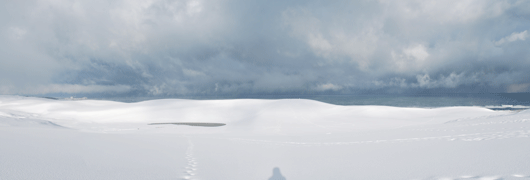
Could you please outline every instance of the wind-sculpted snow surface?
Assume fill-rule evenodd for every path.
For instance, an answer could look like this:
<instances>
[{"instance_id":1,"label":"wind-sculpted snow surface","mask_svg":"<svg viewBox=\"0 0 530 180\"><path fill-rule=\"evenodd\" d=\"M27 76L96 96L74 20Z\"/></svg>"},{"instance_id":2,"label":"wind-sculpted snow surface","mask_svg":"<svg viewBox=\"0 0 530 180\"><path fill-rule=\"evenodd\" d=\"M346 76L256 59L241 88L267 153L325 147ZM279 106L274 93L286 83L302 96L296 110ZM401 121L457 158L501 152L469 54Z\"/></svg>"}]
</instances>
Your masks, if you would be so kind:
<instances>
[{"instance_id":1,"label":"wind-sculpted snow surface","mask_svg":"<svg viewBox=\"0 0 530 180\"><path fill-rule=\"evenodd\" d=\"M272 100L239 99L235 100L192 100L170 99L128 103L97 100L68 101L14 96L0 96L0 179L237 179L355 179L530 179L530 111L494 111L481 107L450 107L430 109L422 108L405 108L381 106L338 106L315 101L294 99Z\"/></svg>"}]
</instances>

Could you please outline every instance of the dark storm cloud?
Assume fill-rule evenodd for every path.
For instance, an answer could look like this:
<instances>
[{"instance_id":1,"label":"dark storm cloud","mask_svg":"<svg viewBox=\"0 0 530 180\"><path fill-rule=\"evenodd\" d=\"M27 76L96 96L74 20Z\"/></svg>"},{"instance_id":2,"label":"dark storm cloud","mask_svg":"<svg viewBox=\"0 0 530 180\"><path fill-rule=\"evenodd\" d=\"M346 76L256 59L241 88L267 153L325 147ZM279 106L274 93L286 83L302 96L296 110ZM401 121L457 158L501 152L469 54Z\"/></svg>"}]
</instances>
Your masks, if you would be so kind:
<instances>
[{"instance_id":1,"label":"dark storm cloud","mask_svg":"<svg viewBox=\"0 0 530 180\"><path fill-rule=\"evenodd\" d=\"M203 0L91 1L42 0L38 1L16 1L2 2L0 49L0 94L99 93L166 96L188 94L271 93L346 93L376 90L391 92L401 92L438 89L457 92L526 92L530 90L529 55L530 4L526 1L385 1L285 1L281 2L224 0L208 1Z\"/></svg>"}]
</instances>

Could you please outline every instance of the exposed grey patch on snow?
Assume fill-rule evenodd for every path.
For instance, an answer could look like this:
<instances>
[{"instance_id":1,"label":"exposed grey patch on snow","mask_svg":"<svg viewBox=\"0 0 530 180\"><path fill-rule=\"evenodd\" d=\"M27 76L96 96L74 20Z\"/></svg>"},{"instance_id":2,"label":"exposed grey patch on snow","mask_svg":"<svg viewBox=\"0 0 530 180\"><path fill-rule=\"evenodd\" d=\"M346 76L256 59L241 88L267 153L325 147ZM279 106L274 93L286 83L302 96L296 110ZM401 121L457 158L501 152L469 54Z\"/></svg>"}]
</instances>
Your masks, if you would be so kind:
<instances>
[{"instance_id":1,"label":"exposed grey patch on snow","mask_svg":"<svg viewBox=\"0 0 530 180\"><path fill-rule=\"evenodd\" d=\"M214 127L223 126L227 124L221 123L214 123L196 122L174 122L170 123L151 123L147 125L185 125L192 126L209 127Z\"/></svg>"}]
</instances>

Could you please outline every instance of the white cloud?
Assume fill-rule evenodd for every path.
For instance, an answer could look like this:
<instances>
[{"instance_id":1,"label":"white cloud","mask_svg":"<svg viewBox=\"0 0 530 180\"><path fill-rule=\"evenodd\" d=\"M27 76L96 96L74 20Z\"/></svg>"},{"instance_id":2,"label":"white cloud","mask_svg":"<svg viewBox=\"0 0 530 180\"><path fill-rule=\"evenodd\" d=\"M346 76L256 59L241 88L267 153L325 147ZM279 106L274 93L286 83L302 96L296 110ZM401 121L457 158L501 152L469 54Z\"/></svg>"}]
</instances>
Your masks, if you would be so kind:
<instances>
[{"instance_id":1,"label":"white cloud","mask_svg":"<svg viewBox=\"0 0 530 180\"><path fill-rule=\"evenodd\" d=\"M527 30L517 33L518 32L514 32L510 35L503 38L496 42L495 43L496 46L503 45L501 44L517 41L525 41L528 36Z\"/></svg>"},{"instance_id":2,"label":"white cloud","mask_svg":"<svg viewBox=\"0 0 530 180\"><path fill-rule=\"evenodd\" d=\"M201 13L203 9L202 4L202 2L197 0L190 0L192 1L188 1L186 5L186 13L188 16L192 16L196 14Z\"/></svg>"},{"instance_id":3,"label":"white cloud","mask_svg":"<svg viewBox=\"0 0 530 180\"><path fill-rule=\"evenodd\" d=\"M379 20L366 22L356 23L358 27L349 27L353 25L339 24L350 21L359 21L359 19L350 17L318 17L313 14L312 9L304 8L298 8L296 9L288 9L282 13L283 21L290 31L291 35L305 42L315 55L322 57L329 63L344 62L346 56L346 62L355 62L359 64L362 70L366 68L370 65L370 57L374 55L383 25ZM341 22L338 24L331 22L335 21Z\"/></svg>"},{"instance_id":4,"label":"white cloud","mask_svg":"<svg viewBox=\"0 0 530 180\"><path fill-rule=\"evenodd\" d=\"M501 15L512 6L511 4L503 1L473 0L403 0L399 1L389 0L378 0L399 13L392 15L401 16L408 19L419 19L426 18L437 23L451 24L460 23L466 23L489 18L497 17Z\"/></svg>"},{"instance_id":5,"label":"white cloud","mask_svg":"<svg viewBox=\"0 0 530 180\"><path fill-rule=\"evenodd\" d=\"M149 88L149 94L154 95L159 95L163 93L164 93L164 89L166 88L166 84L163 84L159 86L154 86Z\"/></svg>"},{"instance_id":6,"label":"white cloud","mask_svg":"<svg viewBox=\"0 0 530 180\"><path fill-rule=\"evenodd\" d=\"M332 47L330 43L324 38L323 38L321 34L313 35L315 34L309 34L308 37L308 43L311 48L317 53L315 54L321 55L325 57L326 56L332 51Z\"/></svg>"},{"instance_id":7,"label":"white cloud","mask_svg":"<svg viewBox=\"0 0 530 180\"><path fill-rule=\"evenodd\" d=\"M206 75L202 72L189 69L183 68L182 70L184 74L184 75L193 77L200 76L204 76Z\"/></svg>"},{"instance_id":8,"label":"white cloud","mask_svg":"<svg viewBox=\"0 0 530 180\"><path fill-rule=\"evenodd\" d=\"M416 78L418 82L419 87L423 87L430 88L434 87L430 77L428 74L423 74L425 75L417 75Z\"/></svg>"},{"instance_id":9,"label":"white cloud","mask_svg":"<svg viewBox=\"0 0 530 180\"><path fill-rule=\"evenodd\" d=\"M24 37L26 35L27 31L26 29L18 27L12 27L10 28L11 32L11 37L15 39L20 39Z\"/></svg>"},{"instance_id":10,"label":"white cloud","mask_svg":"<svg viewBox=\"0 0 530 180\"><path fill-rule=\"evenodd\" d=\"M416 46L404 49L403 52L408 58L412 58L416 60L417 61L425 61L429 56L429 54L424 46L420 44Z\"/></svg>"},{"instance_id":11,"label":"white cloud","mask_svg":"<svg viewBox=\"0 0 530 180\"><path fill-rule=\"evenodd\" d=\"M399 53L393 50L391 51L391 55L394 66L390 69L393 71L403 73L410 73L410 72L414 73L423 69L424 66L428 65L428 62L426 61L430 55L427 51L426 47L420 44L412 46L403 49L401 53Z\"/></svg>"},{"instance_id":12,"label":"white cloud","mask_svg":"<svg viewBox=\"0 0 530 180\"><path fill-rule=\"evenodd\" d=\"M446 88L454 88L461 84L463 82L462 79L464 77L464 73L457 74L453 72L446 77L441 75L439 79L433 79L432 80L429 74L419 75L416 76L417 82L418 83L413 85L413 86L430 89L431 88L441 88L439 87Z\"/></svg>"},{"instance_id":13,"label":"white cloud","mask_svg":"<svg viewBox=\"0 0 530 180\"><path fill-rule=\"evenodd\" d=\"M331 83L327 83L325 84L321 84L316 87L316 90L319 91L324 91L331 90L336 91L342 89L343 87L339 85L336 85Z\"/></svg>"},{"instance_id":14,"label":"white cloud","mask_svg":"<svg viewBox=\"0 0 530 180\"><path fill-rule=\"evenodd\" d=\"M393 77L395 78L391 78L390 81L383 81L379 80L373 81L371 82L377 87L393 87L408 88L409 86L409 84L407 84L406 79L401 78L397 77Z\"/></svg>"}]
</instances>

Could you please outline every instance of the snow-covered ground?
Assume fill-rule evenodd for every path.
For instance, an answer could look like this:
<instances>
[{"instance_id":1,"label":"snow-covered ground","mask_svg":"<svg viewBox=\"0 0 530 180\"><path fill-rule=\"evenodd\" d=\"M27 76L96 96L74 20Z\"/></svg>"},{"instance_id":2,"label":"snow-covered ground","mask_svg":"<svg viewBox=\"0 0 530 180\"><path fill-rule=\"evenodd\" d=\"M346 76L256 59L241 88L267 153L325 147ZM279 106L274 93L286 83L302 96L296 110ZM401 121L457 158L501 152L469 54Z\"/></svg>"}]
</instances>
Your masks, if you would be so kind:
<instances>
[{"instance_id":1,"label":"snow-covered ground","mask_svg":"<svg viewBox=\"0 0 530 180\"><path fill-rule=\"evenodd\" d=\"M494 111L480 107L451 107L430 109L377 106L338 106L310 100L256 100L248 99L226 100L186 100L172 99L127 103L97 100L85 100L71 101L13 96L0 96L0 179L141 179L270 180L299 180L402 179L530 179L530 110L516 111ZM208 127L164 124L147 125L153 123L169 123L173 122L200 123L222 123L227 125L216 127Z\"/></svg>"}]
</instances>

